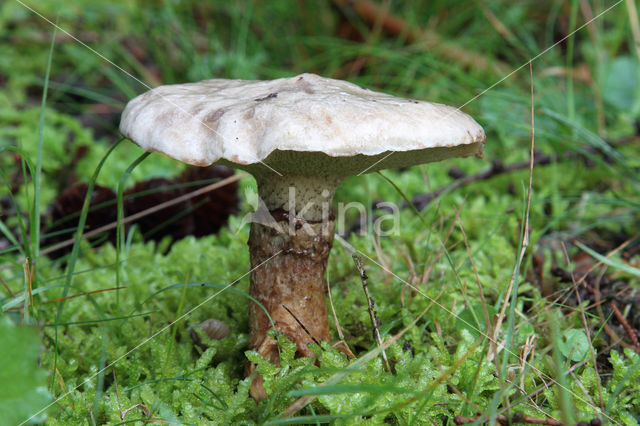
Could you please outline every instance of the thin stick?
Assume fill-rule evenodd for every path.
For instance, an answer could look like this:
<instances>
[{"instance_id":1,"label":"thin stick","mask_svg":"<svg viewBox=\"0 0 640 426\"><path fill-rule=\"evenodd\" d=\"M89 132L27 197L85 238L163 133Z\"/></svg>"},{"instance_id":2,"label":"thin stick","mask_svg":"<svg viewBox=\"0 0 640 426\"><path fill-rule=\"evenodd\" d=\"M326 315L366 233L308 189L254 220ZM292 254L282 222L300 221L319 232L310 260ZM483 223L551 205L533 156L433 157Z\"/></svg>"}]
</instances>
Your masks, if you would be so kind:
<instances>
[{"instance_id":1,"label":"thin stick","mask_svg":"<svg viewBox=\"0 0 640 426\"><path fill-rule=\"evenodd\" d=\"M332 297L331 292L330 281L331 280L327 279L327 291L330 303L331 308L336 326L337 331L339 336L341 340L345 341L344 335L341 328L339 324Z\"/></svg>"},{"instance_id":2,"label":"thin stick","mask_svg":"<svg viewBox=\"0 0 640 426\"><path fill-rule=\"evenodd\" d=\"M451 182L441 187L429 192L416 195L411 199L411 203L419 210L424 209L430 202L446 192L457 189L466 185L477 182L490 179L496 176L525 169L530 168L531 160L524 160L505 165L500 160L494 160L490 168L475 174L462 176ZM542 154L539 153L533 160L534 166L541 166L564 161L571 160L583 157L587 155L594 155L598 154L602 156L606 159L608 157L594 146L584 145L574 150L569 150L562 153L552 155ZM606 142L613 145L624 145L637 139L637 135L633 135ZM401 206L404 208L410 206L406 203ZM372 207L375 209L376 202Z\"/></svg>"},{"instance_id":3,"label":"thin stick","mask_svg":"<svg viewBox=\"0 0 640 426\"><path fill-rule=\"evenodd\" d=\"M472 254L464 228L458 216L457 218L457 222L462 234L464 242L476 280L477 285L482 306L488 334L492 333L491 332L491 319L488 313L486 299L484 295L483 289Z\"/></svg>"},{"instance_id":4,"label":"thin stick","mask_svg":"<svg viewBox=\"0 0 640 426\"><path fill-rule=\"evenodd\" d=\"M118 290L128 288L125 286L119 286L121 287L116 287L110 288L100 289L87 292L83 292L62 298L60 298L43 302L43 304L54 303L55 303L59 302L63 300L67 300L92 294L108 291Z\"/></svg>"},{"instance_id":5,"label":"thin stick","mask_svg":"<svg viewBox=\"0 0 640 426\"><path fill-rule=\"evenodd\" d=\"M611 304L614 314L620 323L621 323L629 337L633 343L636 352L640 353L640 343L633 329L624 317L620 311L615 301L612 301Z\"/></svg>"},{"instance_id":6,"label":"thin stick","mask_svg":"<svg viewBox=\"0 0 640 426\"><path fill-rule=\"evenodd\" d=\"M355 356L349 347L345 339L343 332L339 323L336 311L334 306L331 292L330 281L328 273L327 274L327 291L329 298L330 305L336 326L336 327L340 340L331 346L336 348L340 343L343 348L342 352L346 354L350 359L355 359Z\"/></svg>"},{"instance_id":7,"label":"thin stick","mask_svg":"<svg viewBox=\"0 0 640 426\"><path fill-rule=\"evenodd\" d=\"M606 318L603 325L603 329L607 335L611 338L610 347L612 347L619 344L625 347L632 347L629 345L605 322L611 318L605 316L602 308L602 304L605 303L601 300L600 283L602 278L606 271L605 267L600 273L596 279L593 288L593 292L596 302L595 306L596 306L598 316L601 318ZM587 276L585 275L583 279Z\"/></svg>"},{"instance_id":8,"label":"thin stick","mask_svg":"<svg viewBox=\"0 0 640 426\"><path fill-rule=\"evenodd\" d=\"M420 210L427 206L429 202L446 192L450 191L469 184L484 180L487 180L499 175L524 169L531 167L531 159L521 161L506 165L499 161L494 161L490 168L472 175L467 175L437 189L429 193L416 195L411 202ZM579 156L579 153L569 152L559 155L548 155L544 154L540 155L533 160L534 165L547 165L565 159L571 159ZM590 147L584 147L582 150L589 153L593 153L596 151Z\"/></svg>"},{"instance_id":9,"label":"thin stick","mask_svg":"<svg viewBox=\"0 0 640 426\"><path fill-rule=\"evenodd\" d=\"M487 169L478 173L461 177L449 183L429 192L416 195L411 199L411 202L419 212L427 207L432 201L436 199L444 193L455 190L464 186L481 181L488 180L500 175L526 169L531 167L531 159L504 165L500 160L495 160L491 166ZM588 146L584 146L579 149L582 152L570 151L555 155L539 154L533 159L534 166L540 166L547 165L558 162L578 158L585 154L596 154L599 152L594 147ZM350 227L345 231L343 236L347 236L354 232L356 232L366 226L367 222L366 217L364 223L359 216ZM410 206L408 202L403 202L400 207L405 208ZM378 201L372 204L372 210L377 210Z\"/></svg>"},{"instance_id":10,"label":"thin stick","mask_svg":"<svg viewBox=\"0 0 640 426\"><path fill-rule=\"evenodd\" d=\"M15 295L11 290L10 288L4 279L0 276L0 281L11 297L13 298Z\"/></svg>"},{"instance_id":11,"label":"thin stick","mask_svg":"<svg viewBox=\"0 0 640 426\"><path fill-rule=\"evenodd\" d=\"M357 268L362 282L362 286L367 300L369 314L372 325L372 330L373 338L377 341L378 345L382 348L381 352L387 372L392 372L390 365L387 358L382 339L380 338L379 327L381 324L376 311L374 301L370 295L368 289L367 276L363 266L362 260L358 257L356 253L352 253L352 257Z\"/></svg>"}]
</instances>

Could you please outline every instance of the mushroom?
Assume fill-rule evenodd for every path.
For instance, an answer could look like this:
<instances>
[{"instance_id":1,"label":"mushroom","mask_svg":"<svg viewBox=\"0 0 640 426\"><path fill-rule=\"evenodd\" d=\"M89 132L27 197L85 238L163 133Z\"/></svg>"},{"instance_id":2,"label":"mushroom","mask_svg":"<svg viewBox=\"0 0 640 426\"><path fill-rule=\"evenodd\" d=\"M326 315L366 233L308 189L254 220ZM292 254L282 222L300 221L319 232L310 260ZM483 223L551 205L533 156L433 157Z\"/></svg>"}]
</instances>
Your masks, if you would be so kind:
<instances>
[{"instance_id":1,"label":"mushroom","mask_svg":"<svg viewBox=\"0 0 640 426\"><path fill-rule=\"evenodd\" d=\"M485 139L484 130L472 118L455 108L439 104L400 98L366 89L350 83L309 74L303 74L295 77L266 81L212 79L196 83L160 86L137 97L128 103L122 115L120 131L147 151L157 151L189 164L204 166L216 163L243 169L251 173L257 181L259 198L270 213L269 220L252 221L249 242L251 264L250 295L264 306L277 330L298 345L298 356L314 356L307 343L330 340L325 295L325 272L333 240L335 225L331 205L336 187L346 177L388 168L403 167L457 157L475 155L481 158ZM250 347L271 361L278 362L277 343L267 333L273 324L262 308L252 302L249 307ZM261 380L258 376L252 384L251 393L256 400L266 397ZM247 372L256 368L250 365Z\"/></svg>"}]
</instances>

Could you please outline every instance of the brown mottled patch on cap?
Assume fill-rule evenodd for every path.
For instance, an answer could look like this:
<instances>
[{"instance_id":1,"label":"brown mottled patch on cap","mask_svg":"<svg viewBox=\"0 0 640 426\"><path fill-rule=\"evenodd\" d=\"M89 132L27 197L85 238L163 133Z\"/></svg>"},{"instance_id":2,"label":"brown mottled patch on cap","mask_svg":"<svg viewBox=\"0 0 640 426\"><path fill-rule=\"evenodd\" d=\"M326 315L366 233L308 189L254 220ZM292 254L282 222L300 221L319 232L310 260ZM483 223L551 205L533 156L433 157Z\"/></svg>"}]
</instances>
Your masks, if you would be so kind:
<instances>
[{"instance_id":1,"label":"brown mottled patch on cap","mask_svg":"<svg viewBox=\"0 0 640 426\"><path fill-rule=\"evenodd\" d=\"M188 164L196 166L204 167L212 165L210 164L212 163L207 161L200 158L196 158L184 157L179 160L181 161Z\"/></svg>"},{"instance_id":2,"label":"brown mottled patch on cap","mask_svg":"<svg viewBox=\"0 0 640 426\"><path fill-rule=\"evenodd\" d=\"M301 76L295 81L295 85L301 90L308 94L313 94L316 92L311 88L311 84L308 80L304 80L302 76Z\"/></svg>"},{"instance_id":3,"label":"brown mottled patch on cap","mask_svg":"<svg viewBox=\"0 0 640 426\"><path fill-rule=\"evenodd\" d=\"M251 108L247 110L243 116L243 118L248 120L249 119L253 118L255 113L255 107L251 107Z\"/></svg>"},{"instance_id":4,"label":"brown mottled patch on cap","mask_svg":"<svg viewBox=\"0 0 640 426\"><path fill-rule=\"evenodd\" d=\"M173 125L176 119L177 114L176 111L170 110L166 110L159 114L156 120L157 121L161 123L167 124L169 126Z\"/></svg>"},{"instance_id":5,"label":"brown mottled patch on cap","mask_svg":"<svg viewBox=\"0 0 640 426\"><path fill-rule=\"evenodd\" d=\"M206 115L203 119L204 122L212 124L217 121L227 112L227 108L220 108Z\"/></svg>"},{"instance_id":6,"label":"brown mottled patch on cap","mask_svg":"<svg viewBox=\"0 0 640 426\"><path fill-rule=\"evenodd\" d=\"M196 104L190 111L191 115L196 116L206 107L206 103L198 103L200 104Z\"/></svg>"},{"instance_id":7,"label":"brown mottled patch on cap","mask_svg":"<svg viewBox=\"0 0 640 426\"><path fill-rule=\"evenodd\" d=\"M209 113L204 116L201 122L206 128L215 132L219 126L219 121L222 116L227 112L228 108L221 108Z\"/></svg>"}]
</instances>

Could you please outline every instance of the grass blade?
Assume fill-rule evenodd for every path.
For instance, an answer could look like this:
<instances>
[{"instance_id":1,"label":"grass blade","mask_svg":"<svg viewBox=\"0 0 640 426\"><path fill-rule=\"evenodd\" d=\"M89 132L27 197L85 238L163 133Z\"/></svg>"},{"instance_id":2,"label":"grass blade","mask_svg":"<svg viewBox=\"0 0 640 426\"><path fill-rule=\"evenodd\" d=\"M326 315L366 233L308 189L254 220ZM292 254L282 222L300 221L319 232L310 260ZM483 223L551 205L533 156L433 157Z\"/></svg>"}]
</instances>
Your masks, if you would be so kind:
<instances>
[{"instance_id":1,"label":"grass blade","mask_svg":"<svg viewBox=\"0 0 640 426\"><path fill-rule=\"evenodd\" d=\"M89 208L94 186L100 171L109 156L124 139L120 139L111 146L100 161L96 168L88 186L84 201L72 250L68 260L66 277L63 289L63 293L61 297L66 298L68 294L75 267L79 253L79 248ZM54 379L56 375L58 350L58 328L56 325L55 332L54 357L50 387L53 392ZM65 299L58 306L55 322L59 324L65 304Z\"/></svg>"},{"instance_id":2,"label":"grass blade","mask_svg":"<svg viewBox=\"0 0 640 426\"><path fill-rule=\"evenodd\" d=\"M35 277L35 261L38 257L40 240L40 193L42 178L42 172L43 136L48 87L57 30L54 26L54 30L51 39L43 88L41 106L39 122L37 150L34 183L34 202L33 207L30 212L30 222L31 224L30 231L32 251L32 259L30 259L30 263L33 269L31 274Z\"/></svg>"},{"instance_id":3,"label":"grass blade","mask_svg":"<svg viewBox=\"0 0 640 426\"><path fill-rule=\"evenodd\" d=\"M116 238L116 287L120 287L121 267L120 259L123 248L122 243L125 239L125 230L123 224L124 213L123 198L123 192L126 180L127 180L133 170L150 155L150 152L145 152L140 156L126 169L118 183L117 190L117 215ZM119 289L116 294L116 305L119 306L120 302Z\"/></svg>"},{"instance_id":4,"label":"grass blade","mask_svg":"<svg viewBox=\"0 0 640 426\"><path fill-rule=\"evenodd\" d=\"M576 242L575 245L599 261L613 268L621 270L637 277L640 277L640 269L610 259L600 254L579 242Z\"/></svg>"}]
</instances>

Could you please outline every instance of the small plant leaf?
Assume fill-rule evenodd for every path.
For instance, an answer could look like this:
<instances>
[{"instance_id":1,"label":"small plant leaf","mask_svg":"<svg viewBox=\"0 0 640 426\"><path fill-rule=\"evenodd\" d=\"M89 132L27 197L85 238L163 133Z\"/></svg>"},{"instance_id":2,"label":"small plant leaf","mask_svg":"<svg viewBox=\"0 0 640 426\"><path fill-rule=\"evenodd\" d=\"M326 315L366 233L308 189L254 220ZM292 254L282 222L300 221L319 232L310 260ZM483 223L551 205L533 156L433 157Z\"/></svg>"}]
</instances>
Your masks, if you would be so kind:
<instances>
[{"instance_id":1,"label":"small plant leaf","mask_svg":"<svg viewBox=\"0 0 640 426\"><path fill-rule=\"evenodd\" d=\"M610 105L622 111L633 112L637 112L638 108L638 93L640 89L640 71L637 60L630 56L621 56L613 60L607 64L607 72L603 73L602 91L604 100Z\"/></svg>"},{"instance_id":2,"label":"small plant leaf","mask_svg":"<svg viewBox=\"0 0 640 426\"><path fill-rule=\"evenodd\" d=\"M564 331L562 335L563 338L559 348L564 357L577 362L583 360L587 354L589 349L589 342L587 337L582 330L572 329Z\"/></svg>"},{"instance_id":3,"label":"small plant leaf","mask_svg":"<svg viewBox=\"0 0 640 426\"><path fill-rule=\"evenodd\" d=\"M24 326L16 326L4 315L0 320L0 357L3 361L3 365L0 371L0 418L4 424L40 423L45 420L46 415L44 411L40 412L51 400L51 396L46 387L47 372L37 366L40 348L40 340L35 328Z\"/></svg>"}]
</instances>

